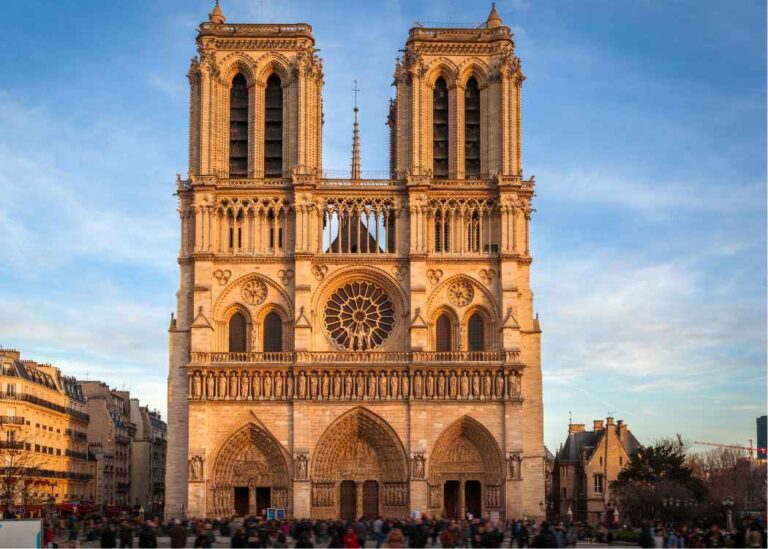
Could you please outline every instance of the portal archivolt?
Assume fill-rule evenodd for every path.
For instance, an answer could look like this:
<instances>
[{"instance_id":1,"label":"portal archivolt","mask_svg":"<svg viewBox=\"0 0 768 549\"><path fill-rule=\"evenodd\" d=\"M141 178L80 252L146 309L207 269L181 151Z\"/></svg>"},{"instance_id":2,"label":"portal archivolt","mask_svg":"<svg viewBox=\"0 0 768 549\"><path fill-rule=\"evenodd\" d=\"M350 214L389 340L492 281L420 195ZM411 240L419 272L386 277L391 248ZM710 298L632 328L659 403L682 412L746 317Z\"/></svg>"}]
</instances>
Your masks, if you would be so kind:
<instances>
[{"instance_id":1,"label":"portal archivolt","mask_svg":"<svg viewBox=\"0 0 768 549\"><path fill-rule=\"evenodd\" d=\"M212 501L208 504L213 516L222 516L258 514L263 506L290 509L290 478L287 455L277 440L264 427L250 422L231 436L223 446L217 455L213 469L211 491Z\"/></svg>"},{"instance_id":2,"label":"portal archivolt","mask_svg":"<svg viewBox=\"0 0 768 549\"><path fill-rule=\"evenodd\" d=\"M312 517L317 518L347 518L384 516L393 517L408 516L408 461L403 446L393 429L380 417L365 408L355 408L337 419L325 432L318 442L312 460Z\"/></svg>"}]
</instances>

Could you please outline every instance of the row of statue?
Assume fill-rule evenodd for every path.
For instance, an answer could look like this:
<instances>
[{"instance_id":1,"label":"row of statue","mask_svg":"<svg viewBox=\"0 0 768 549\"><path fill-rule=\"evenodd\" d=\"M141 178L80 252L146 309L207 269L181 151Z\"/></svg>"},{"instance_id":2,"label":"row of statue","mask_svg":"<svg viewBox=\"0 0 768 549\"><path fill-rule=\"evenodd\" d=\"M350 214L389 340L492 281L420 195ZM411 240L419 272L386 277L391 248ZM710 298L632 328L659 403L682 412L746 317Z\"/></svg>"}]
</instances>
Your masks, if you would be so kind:
<instances>
[{"instance_id":1,"label":"row of statue","mask_svg":"<svg viewBox=\"0 0 768 549\"><path fill-rule=\"evenodd\" d=\"M189 397L198 400L287 400L295 399L350 400L446 399L492 399L517 398L521 396L522 374L516 370L488 369L461 369L418 370L410 372L381 370L377 371L302 371L297 374L282 371L205 369L189 371Z\"/></svg>"}]
</instances>

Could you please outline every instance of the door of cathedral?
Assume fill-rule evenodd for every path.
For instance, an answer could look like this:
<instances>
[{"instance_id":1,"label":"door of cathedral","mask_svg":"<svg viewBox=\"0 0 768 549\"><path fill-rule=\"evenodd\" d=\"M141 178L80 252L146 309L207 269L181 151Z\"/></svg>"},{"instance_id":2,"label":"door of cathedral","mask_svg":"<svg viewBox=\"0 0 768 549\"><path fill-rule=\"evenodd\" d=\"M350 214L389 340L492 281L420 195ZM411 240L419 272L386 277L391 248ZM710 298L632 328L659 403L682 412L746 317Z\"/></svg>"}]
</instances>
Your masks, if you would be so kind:
<instances>
[{"instance_id":1,"label":"door of cathedral","mask_svg":"<svg viewBox=\"0 0 768 549\"><path fill-rule=\"evenodd\" d=\"M379 515L379 483L374 480L367 480L363 485L363 514L365 519L371 520L377 518Z\"/></svg>"},{"instance_id":2,"label":"door of cathedral","mask_svg":"<svg viewBox=\"0 0 768 549\"><path fill-rule=\"evenodd\" d=\"M236 514L243 517L248 516L249 512L249 487L234 487L234 505Z\"/></svg>"},{"instance_id":3,"label":"door of cathedral","mask_svg":"<svg viewBox=\"0 0 768 549\"><path fill-rule=\"evenodd\" d=\"M355 482L350 480L341 481L340 490L340 518L343 520L354 520L356 518L356 500L357 494Z\"/></svg>"},{"instance_id":4,"label":"door of cathedral","mask_svg":"<svg viewBox=\"0 0 768 549\"><path fill-rule=\"evenodd\" d=\"M459 481L452 480L444 483L444 512L448 518L458 518L460 513L459 489L460 488Z\"/></svg>"},{"instance_id":5,"label":"door of cathedral","mask_svg":"<svg viewBox=\"0 0 768 549\"><path fill-rule=\"evenodd\" d=\"M482 512L481 495L481 483L476 480L471 480L465 482L465 508L467 513L471 513L473 517L480 517Z\"/></svg>"},{"instance_id":6,"label":"door of cathedral","mask_svg":"<svg viewBox=\"0 0 768 549\"><path fill-rule=\"evenodd\" d=\"M256 512L266 516L266 509L271 506L271 487L256 487Z\"/></svg>"}]
</instances>

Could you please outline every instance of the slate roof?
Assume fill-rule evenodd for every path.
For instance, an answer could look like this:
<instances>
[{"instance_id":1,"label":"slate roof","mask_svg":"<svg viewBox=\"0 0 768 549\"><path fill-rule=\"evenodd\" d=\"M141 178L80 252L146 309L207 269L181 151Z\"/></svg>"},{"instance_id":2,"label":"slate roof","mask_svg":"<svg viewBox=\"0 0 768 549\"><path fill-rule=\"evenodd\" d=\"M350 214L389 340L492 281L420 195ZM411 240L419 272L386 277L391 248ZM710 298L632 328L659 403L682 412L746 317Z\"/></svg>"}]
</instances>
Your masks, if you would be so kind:
<instances>
[{"instance_id":1,"label":"slate roof","mask_svg":"<svg viewBox=\"0 0 768 549\"><path fill-rule=\"evenodd\" d=\"M599 444L604 434L604 429L596 431L585 431L570 433L565 443L558 452L557 457L558 461L569 461L576 462L580 461L582 451L586 449L586 457L589 458L594 450ZM627 429L623 443L628 454L634 454L641 445L632 432ZM619 430L614 425L614 429Z\"/></svg>"}]
</instances>

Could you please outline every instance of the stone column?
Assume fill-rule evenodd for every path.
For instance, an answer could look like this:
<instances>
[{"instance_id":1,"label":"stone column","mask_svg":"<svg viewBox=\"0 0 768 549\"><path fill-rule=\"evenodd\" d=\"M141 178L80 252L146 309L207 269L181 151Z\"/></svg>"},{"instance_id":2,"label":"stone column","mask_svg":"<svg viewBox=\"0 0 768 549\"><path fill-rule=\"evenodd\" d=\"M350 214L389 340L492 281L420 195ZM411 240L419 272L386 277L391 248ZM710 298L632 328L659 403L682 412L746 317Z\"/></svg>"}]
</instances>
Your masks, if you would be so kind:
<instances>
[{"instance_id":1,"label":"stone column","mask_svg":"<svg viewBox=\"0 0 768 549\"><path fill-rule=\"evenodd\" d=\"M359 517L363 516L363 491L364 481L355 481L356 487L356 515L355 519L359 518Z\"/></svg>"},{"instance_id":2,"label":"stone column","mask_svg":"<svg viewBox=\"0 0 768 549\"><path fill-rule=\"evenodd\" d=\"M465 490L466 480L460 480L459 497L460 519L466 517L466 513Z\"/></svg>"}]
</instances>

